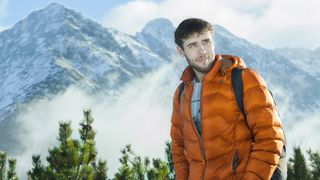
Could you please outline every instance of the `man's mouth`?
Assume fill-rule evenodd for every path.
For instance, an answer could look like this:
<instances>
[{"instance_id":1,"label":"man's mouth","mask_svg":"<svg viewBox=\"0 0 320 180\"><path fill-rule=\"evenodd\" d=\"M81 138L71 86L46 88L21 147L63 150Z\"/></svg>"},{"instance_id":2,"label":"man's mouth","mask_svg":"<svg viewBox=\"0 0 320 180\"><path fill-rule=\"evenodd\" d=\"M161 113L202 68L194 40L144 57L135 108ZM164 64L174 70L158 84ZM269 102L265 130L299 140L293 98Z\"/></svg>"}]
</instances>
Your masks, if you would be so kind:
<instances>
[{"instance_id":1,"label":"man's mouth","mask_svg":"<svg viewBox=\"0 0 320 180\"><path fill-rule=\"evenodd\" d=\"M211 57L206 56L204 57L200 57L196 58L195 62L203 63L208 61L210 58Z\"/></svg>"},{"instance_id":2,"label":"man's mouth","mask_svg":"<svg viewBox=\"0 0 320 180\"><path fill-rule=\"evenodd\" d=\"M197 57L196 62L204 62L208 59L206 58L198 58Z\"/></svg>"}]
</instances>

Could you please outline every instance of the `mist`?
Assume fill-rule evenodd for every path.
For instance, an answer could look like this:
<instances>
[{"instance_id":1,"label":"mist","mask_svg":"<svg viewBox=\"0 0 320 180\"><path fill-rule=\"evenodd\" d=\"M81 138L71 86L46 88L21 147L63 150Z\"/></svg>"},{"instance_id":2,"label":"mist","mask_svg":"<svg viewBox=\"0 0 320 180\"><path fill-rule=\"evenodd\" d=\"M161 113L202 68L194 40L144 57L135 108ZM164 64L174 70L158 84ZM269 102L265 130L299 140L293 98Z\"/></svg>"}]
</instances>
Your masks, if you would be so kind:
<instances>
[{"instance_id":1,"label":"mist","mask_svg":"<svg viewBox=\"0 0 320 180\"><path fill-rule=\"evenodd\" d=\"M17 136L23 153L15 154L13 158L17 158L17 171L19 177L25 178L27 171L32 168L32 162L31 158L33 154L41 154L42 161L46 163L45 159L48 154L48 148L57 145L59 122L64 121L71 121L72 125L74 138L79 138L78 130L80 121L83 119L83 109L91 109L94 120L93 127L97 133L95 137L98 157L107 161L108 167L108 176L112 177L120 166L119 158L121 157L120 150L127 144L131 144L135 153L144 157L147 156L151 158L160 158L164 160L165 156L165 142L170 139L170 120L172 109L172 97L176 87L178 86L181 69L177 70L177 64L175 62L171 64L165 65L158 70L147 74L142 78L131 81L122 87L119 91L119 96L113 97L106 95L90 95L83 90L73 86L49 100L45 99L33 101L27 105L27 110L19 113L14 121L17 122ZM320 125L320 113L311 114L300 120L291 119L290 105L294 100L293 95L287 92L279 86L272 86L272 91L277 95L274 99L279 100L277 104L284 126L288 143L289 156L292 156L292 147L299 145L304 149L319 149L320 140L317 136Z\"/></svg>"},{"instance_id":2,"label":"mist","mask_svg":"<svg viewBox=\"0 0 320 180\"><path fill-rule=\"evenodd\" d=\"M105 95L99 95L93 96L78 88L73 86L68 88L65 92L59 94L50 100L39 100L32 102L27 105L27 111L19 113L14 121L18 123L17 132L17 137L23 152L14 156L17 160L17 170L19 177L26 177L26 172L32 168L32 160L31 158L33 154L41 154L42 162L46 162L45 158L48 154L48 148L57 145L58 130L60 121L71 121L72 125L74 138L79 138L78 130L80 121L83 119L83 109L91 109L94 120L93 127L96 132L96 145L99 158L107 160L108 168L108 176L112 177L120 165L118 160L121 156L120 150L127 144L131 144L135 153L143 157L147 156L151 158L160 158L164 160L165 156L165 142L169 140L170 136L170 120L172 109L172 97L179 80L174 64L164 65L164 66L157 71L147 74L143 78L131 81L120 90L120 95L116 98Z\"/></svg>"}]
</instances>

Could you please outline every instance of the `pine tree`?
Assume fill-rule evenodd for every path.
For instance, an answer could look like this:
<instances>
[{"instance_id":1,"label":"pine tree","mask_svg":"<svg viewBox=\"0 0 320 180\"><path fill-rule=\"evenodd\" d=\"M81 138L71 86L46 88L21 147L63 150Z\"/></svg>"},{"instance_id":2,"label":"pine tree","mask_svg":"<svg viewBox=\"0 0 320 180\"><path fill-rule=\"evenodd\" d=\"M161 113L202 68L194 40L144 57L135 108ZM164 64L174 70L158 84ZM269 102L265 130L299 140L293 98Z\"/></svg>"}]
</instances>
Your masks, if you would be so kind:
<instances>
[{"instance_id":1,"label":"pine tree","mask_svg":"<svg viewBox=\"0 0 320 180\"><path fill-rule=\"evenodd\" d=\"M310 148L307 152L309 156L309 159L311 163L311 171L310 171L312 175L312 179L315 180L320 180L320 153L318 152L312 152Z\"/></svg>"},{"instance_id":2,"label":"pine tree","mask_svg":"<svg viewBox=\"0 0 320 180\"><path fill-rule=\"evenodd\" d=\"M93 119L90 111L84 111L84 118L83 122L80 123L81 128L79 131L81 139L80 156L80 160L77 166L77 170L75 176L75 180L82 179L89 179L93 178L94 174L93 167L89 165L90 162L95 161L97 153L96 151L94 138L96 133L93 130L91 124L93 123Z\"/></svg>"},{"instance_id":3,"label":"pine tree","mask_svg":"<svg viewBox=\"0 0 320 180\"><path fill-rule=\"evenodd\" d=\"M288 170L288 180L310 180L311 178L308 167L307 167L304 155L303 154L301 151L300 147L294 147L294 157L289 159Z\"/></svg>"},{"instance_id":4,"label":"pine tree","mask_svg":"<svg viewBox=\"0 0 320 180\"><path fill-rule=\"evenodd\" d=\"M78 141L71 138L72 132L71 126L71 122L60 122L59 125L59 137L58 135L59 146L49 148L49 156L46 158L49 164L46 169L46 176L53 179L71 179L75 176L76 168L79 157L78 151L79 147L80 146Z\"/></svg>"},{"instance_id":5,"label":"pine tree","mask_svg":"<svg viewBox=\"0 0 320 180\"><path fill-rule=\"evenodd\" d=\"M107 161L102 161L104 160L99 159L98 163L98 167L94 162L93 164L93 168L94 166L95 174L94 172L95 176L94 179L97 180L103 180L107 179L107 172L108 170L107 165Z\"/></svg>"},{"instance_id":6,"label":"pine tree","mask_svg":"<svg viewBox=\"0 0 320 180\"><path fill-rule=\"evenodd\" d=\"M136 156L133 161L132 166L132 168L134 172L135 178L141 180L145 180L146 169L144 165L140 156Z\"/></svg>"},{"instance_id":7,"label":"pine tree","mask_svg":"<svg viewBox=\"0 0 320 180\"><path fill-rule=\"evenodd\" d=\"M1 151L0 152L0 179L3 180L5 179L6 173L6 164L7 154L5 152Z\"/></svg>"},{"instance_id":8,"label":"pine tree","mask_svg":"<svg viewBox=\"0 0 320 180\"><path fill-rule=\"evenodd\" d=\"M165 149L167 161L169 168L169 178L170 180L174 180L175 178L175 174L173 161L172 154L172 142L168 141L167 143L166 141L166 147Z\"/></svg>"},{"instance_id":9,"label":"pine tree","mask_svg":"<svg viewBox=\"0 0 320 180\"><path fill-rule=\"evenodd\" d=\"M151 162L149 158L145 158L144 162L144 166L146 167L147 178L148 180L152 180L157 179L157 173L155 169L151 167L150 166Z\"/></svg>"},{"instance_id":10,"label":"pine tree","mask_svg":"<svg viewBox=\"0 0 320 180\"><path fill-rule=\"evenodd\" d=\"M43 165L42 164L40 157L40 155L33 155L32 157L33 165L33 169L27 172L28 176L29 177L34 180L40 180L45 179L45 169Z\"/></svg>"},{"instance_id":11,"label":"pine tree","mask_svg":"<svg viewBox=\"0 0 320 180\"><path fill-rule=\"evenodd\" d=\"M287 180L294 180L295 179L294 176L293 162L289 159L288 163L287 164Z\"/></svg>"},{"instance_id":12,"label":"pine tree","mask_svg":"<svg viewBox=\"0 0 320 180\"><path fill-rule=\"evenodd\" d=\"M153 159L153 164L156 174L157 179L160 180L169 180L169 171L168 164L164 162L160 159Z\"/></svg>"},{"instance_id":13,"label":"pine tree","mask_svg":"<svg viewBox=\"0 0 320 180\"><path fill-rule=\"evenodd\" d=\"M136 155L132 150L131 145L126 145L124 149L121 150L122 156L119 160L121 163L121 167L119 167L118 171L115 175L115 176L114 180L146 180L144 179L153 180L169 180L169 170L168 163L163 161L160 159L152 159L152 165L151 167L151 162L149 158L148 157L142 158L141 157Z\"/></svg>"},{"instance_id":14,"label":"pine tree","mask_svg":"<svg viewBox=\"0 0 320 180\"><path fill-rule=\"evenodd\" d=\"M16 174L16 159L10 158L7 159L7 153L2 151L0 151L0 180L6 180L4 179L11 180L18 180L18 178ZM8 163L8 171L7 168L7 161Z\"/></svg>"},{"instance_id":15,"label":"pine tree","mask_svg":"<svg viewBox=\"0 0 320 180\"><path fill-rule=\"evenodd\" d=\"M124 149L121 150L122 156L119 160L121 164L121 167L119 167L118 171L115 175L114 180L121 180L134 179L134 176L132 166L130 160L132 154L131 145L129 144L130 145L126 145Z\"/></svg>"},{"instance_id":16,"label":"pine tree","mask_svg":"<svg viewBox=\"0 0 320 180\"><path fill-rule=\"evenodd\" d=\"M9 166L9 168L7 174L7 179L10 180L18 180L18 176L17 178L15 170L16 168L16 160L14 159L10 159L8 160Z\"/></svg>"},{"instance_id":17,"label":"pine tree","mask_svg":"<svg viewBox=\"0 0 320 180\"><path fill-rule=\"evenodd\" d=\"M95 133L92 127L93 120L90 110L83 110L84 118L80 124L80 128L79 130L80 136L80 140L72 139L72 133L71 122L59 122L59 133L58 137L59 145L49 148L49 155L46 159L48 163L46 167L42 165L39 154L32 157L33 161L33 169L28 172L29 179L43 179L44 176L46 180L47 179L58 179L87 180L96 179L100 180L107 179L107 170L108 170L106 161L99 160L97 165L96 160L97 152L95 146Z\"/></svg>"}]
</instances>

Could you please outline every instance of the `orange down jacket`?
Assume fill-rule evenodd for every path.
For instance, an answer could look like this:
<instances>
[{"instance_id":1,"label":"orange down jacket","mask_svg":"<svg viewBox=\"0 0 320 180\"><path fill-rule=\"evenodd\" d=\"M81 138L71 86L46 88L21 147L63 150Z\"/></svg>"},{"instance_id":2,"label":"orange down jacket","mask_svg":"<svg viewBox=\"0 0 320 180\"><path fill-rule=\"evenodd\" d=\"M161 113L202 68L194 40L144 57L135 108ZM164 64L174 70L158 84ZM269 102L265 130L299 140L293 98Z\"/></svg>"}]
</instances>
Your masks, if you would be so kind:
<instances>
[{"instance_id":1,"label":"orange down jacket","mask_svg":"<svg viewBox=\"0 0 320 180\"><path fill-rule=\"evenodd\" d=\"M202 135L200 136L191 117L191 100L193 92L193 81L195 74L189 65L182 74L181 80L186 84L180 98L178 86L174 96L171 124L172 152L175 171L177 180L213 180L217 179L226 180L233 179L256 180L261 179L266 180L270 179L278 163L284 142L284 133L272 97L269 92L264 81L258 73L251 69L245 68L245 64L240 58L228 55L216 55L213 67L204 77L202 82L201 99ZM231 83L231 70L236 67L240 67L244 68L242 75L243 81L243 101L249 127L247 126L243 115L240 111L235 98ZM221 62L221 57L231 59L234 63L223 75L220 70Z\"/></svg>"}]
</instances>

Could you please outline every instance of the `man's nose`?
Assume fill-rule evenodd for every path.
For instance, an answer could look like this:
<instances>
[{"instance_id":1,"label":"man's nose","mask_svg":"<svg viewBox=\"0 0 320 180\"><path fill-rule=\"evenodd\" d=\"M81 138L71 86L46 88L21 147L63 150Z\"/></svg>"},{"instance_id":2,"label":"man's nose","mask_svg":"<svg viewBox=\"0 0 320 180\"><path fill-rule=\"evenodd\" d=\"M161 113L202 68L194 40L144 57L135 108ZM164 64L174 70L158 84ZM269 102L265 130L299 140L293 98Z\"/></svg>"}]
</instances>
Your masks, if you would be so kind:
<instances>
[{"instance_id":1,"label":"man's nose","mask_svg":"<svg viewBox=\"0 0 320 180\"><path fill-rule=\"evenodd\" d=\"M207 51L203 45L200 45L198 51L199 55L203 55L207 53Z\"/></svg>"}]
</instances>

